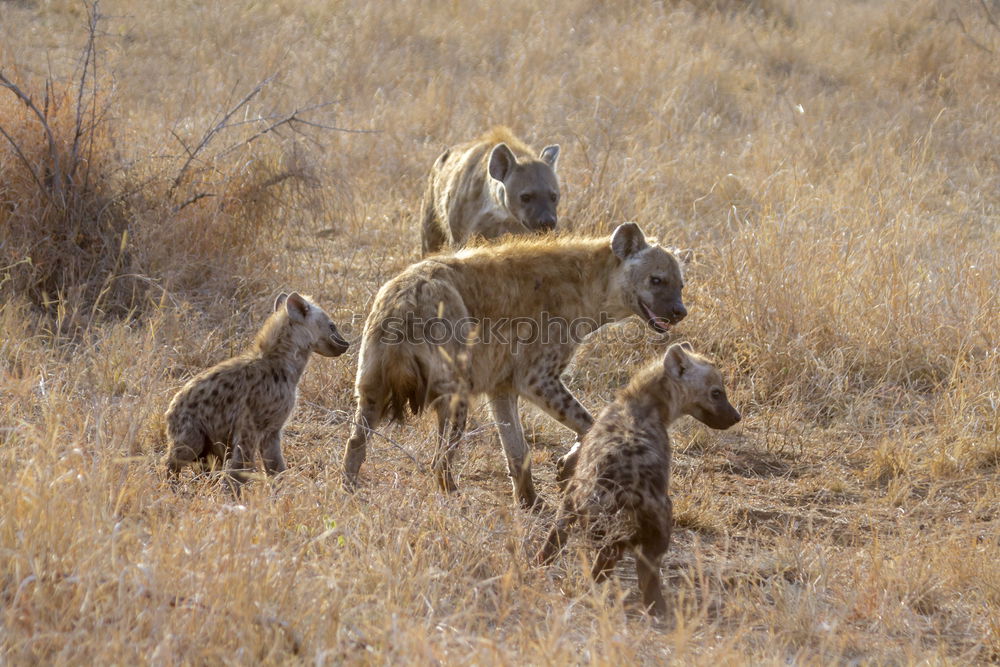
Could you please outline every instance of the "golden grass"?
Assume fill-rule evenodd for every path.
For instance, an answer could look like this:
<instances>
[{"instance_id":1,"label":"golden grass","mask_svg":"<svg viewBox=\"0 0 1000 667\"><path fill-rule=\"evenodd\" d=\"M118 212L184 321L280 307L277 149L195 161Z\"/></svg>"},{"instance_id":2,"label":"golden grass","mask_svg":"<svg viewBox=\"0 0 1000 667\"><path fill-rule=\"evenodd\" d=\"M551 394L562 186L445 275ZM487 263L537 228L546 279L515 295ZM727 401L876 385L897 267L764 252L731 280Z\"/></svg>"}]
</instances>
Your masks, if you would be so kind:
<instances>
[{"instance_id":1,"label":"golden grass","mask_svg":"<svg viewBox=\"0 0 1000 667\"><path fill-rule=\"evenodd\" d=\"M1000 116L1000 9L995 2L642 2L370 3L103 3L95 72L84 89L87 160L63 181L71 198L52 203L5 139L0 158L0 663L496 663L991 662L1000 660L1000 302ZM572 548L547 570L527 564L551 519L516 510L485 410L461 455L458 497L437 494L428 471L432 427L427 421L388 427L375 437L357 494L342 492L338 475L357 353L312 361L284 445L291 468L277 483L255 482L237 504L214 481L190 476L174 491L155 465L162 452L162 410L185 378L245 346L281 288L310 291L355 340L377 287L419 255L418 205L426 172L442 147L474 136L493 123L505 123L534 145L561 143L562 220L576 231L604 233L627 218L671 244L697 251L686 296L690 315L676 333L719 360L746 420L734 432L716 433L688 420L675 429L677 531L662 568L676 615L660 625L638 613L631 568L601 587L587 582L586 552ZM0 3L2 73L39 101L51 79L50 125L62 154L71 154L88 8L75 1ZM628 325L601 332L580 351L567 382L595 412L643 361L666 348ZM0 123L43 176L53 154L38 122L8 89L0 89ZM553 462L572 442L567 432L537 412L525 410L541 493L554 502ZM292 121L260 133L292 115L315 124L377 131L347 134ZM235 108L227 128L211 132Z\"/></svg>"}]
</instances>

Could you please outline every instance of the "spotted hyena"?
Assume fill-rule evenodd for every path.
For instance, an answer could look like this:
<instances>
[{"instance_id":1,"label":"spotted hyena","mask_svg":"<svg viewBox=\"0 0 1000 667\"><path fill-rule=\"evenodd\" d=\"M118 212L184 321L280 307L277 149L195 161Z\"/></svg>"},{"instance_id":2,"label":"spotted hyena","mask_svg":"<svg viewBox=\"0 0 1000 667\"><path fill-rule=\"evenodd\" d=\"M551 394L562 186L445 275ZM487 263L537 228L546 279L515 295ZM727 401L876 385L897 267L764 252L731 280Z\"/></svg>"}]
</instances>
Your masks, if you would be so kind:
<instances>
[{"instance_id":1,"label":"spotted hyena","mask_svg":"<svg viewBox=\"0 0 1000 667\"><path fill-rule=\"evenodd\" d=\"M170 473L175 474L187 464L213 457L225 461L231 480L239 481L240 472L251 467L259 451L268 474L278 474L287 468L280 446L282 428L295 405L297 386L312 351L327 357L336 357L346 351L348 344L340 335L327 313L308 298L293 292L289 295L280 294L274 302L274 309L248 350L201 373L189 381L173 398L166 412L168 451L163 463Z\"/></svg>"},{"instance_id":2,"label":"spotted hyena","mask_svg":"<svg viewBox=\"0 0 1000 667\"><path fill-rule=\"evenodd\" d=\"M522 234L551 230L556 227L559 186L555 171L560 149L558 145L545 146L536 158L534 151L514 136L507 128L497 127L474 141L450 148L437 158L432 168L423 200L422 250L426 255L449 245L462 246L472 237L493 238L508 234Z\"/></svg>"},{"instance_id":3,"label":"spotted hyena","mask_svg":"<svg viewBox=\"0 0 1000 667\"><path fill-rule=\"evenodd\" d=\"M609 238L574 239L551 236L523 236L487 247L467 248L453 255L435 256L413 265L380 288L364 329L355 389L357 404L355 424L346 447L344 465L347 483L354 484L365 457L367 436L387 415L401 419L408 404L414 413L430 405L437 411L440 440L433 466L443 490L456 489L450 463L465 429L469 395L487 395L499 433L515 495L523 506L536 505L527 446L518 413L518 400L522 396L580 435L591 427L593 419L559 379L582 338L605 324L637 314L656 331L664 332L687 315L681 297L683 282L680 263L668 249L647 240L636 223L621 224Z\"/></svg>"},{"instance_id":4,"label":"spotted hyena","mask_svg":"<svg viewBox=\"0 0 1000 667\"><path fill-rule=\"evenodd\" d=\"M635 550L638 581L645 605L659 616L667 611L659 580L659 559L669 546L672 524L672 504L668 494L671 454L668 426L685 413L716 429L726 429L740 421L741 415L728 401L720 373L711 361L693 352L687 342L671 345L664 358L644 368L599 416L593 427L583 438L576 469L569 481L563 504L537 560L544 563L552 560L566 541L568 529L575 520L581 520L597 553L591 573L599 581L605 579L627 546Z\"/></svg>"}]
</instances>

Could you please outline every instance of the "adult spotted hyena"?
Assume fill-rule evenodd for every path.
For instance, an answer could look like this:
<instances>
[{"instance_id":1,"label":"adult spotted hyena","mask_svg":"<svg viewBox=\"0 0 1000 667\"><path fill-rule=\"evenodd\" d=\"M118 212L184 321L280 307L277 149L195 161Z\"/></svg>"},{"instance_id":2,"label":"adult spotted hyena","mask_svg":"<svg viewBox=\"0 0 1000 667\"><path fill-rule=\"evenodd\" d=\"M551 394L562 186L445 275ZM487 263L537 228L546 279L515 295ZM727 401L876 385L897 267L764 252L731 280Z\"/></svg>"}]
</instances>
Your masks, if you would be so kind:
<instances>
[{"instance_id":1,"label":"adult spotted hyena","mask_svg":"<svg viewBox=\"0 0 1000 667\"><path fill-rule=\"evenodd\" d=\"M534 151L514 136L507 128L497 127L474 141L450 148L437 158L432 168L423 200L422 250L426 254L435 252L448 245L463 245L472 237L493 238L508 234L521 234L551 230L556 227L559 186L555 171L559 152L559 145L548 145L535 157Z\"/></svg>"},{"instance_id":2,"label":"adult spotted hyena","mask_svg":"<svg viewBox=\"0 0 1000 667\"><path fill-rule=\"evenodd\" d=\"M664 357L639 372L598 417L593 427L583 438L576 470L569 481L563 504L545 544L537 557L538 562L550 562L565 542L569 526L578 519L583 523L597 553L591 574L599 581L605 579L627 546L635 550L639 586L646 606L659 616L667 612L659 577L659 559L669 546L672 524L672 504L668 494L671 453L668 426L682 415L690 415L714 429L726 429L740 421L741 415L728 401L720 374L712 362L692 351L688 343L671 345Z\"/></svg>"},{"instance_id":3,"label":"adult spotted hyena","mask_svg":"<svg viewBox=\"0 0 1000 667\"><path fill-rule=\"evenodd\" d=\"M687 315L681 297L683 282L679 261L666 248L648 242L636 223L624 223L607 239L571 239L548 236L515 238L489 247L467 248L453 255L435 256L413 265L380 288L364 328L355 391L358 403L354 427L346 447L344 465L347 482L354 484L365 457L367 435L387 414L400 419L407 403L415 413L430 405L437 411L440 441L433 465L443 489L455 490L450 464L465 427L469 394L488 395L517 499L526 507L536 503L527 447L518 413L518 399L523 396L578 434L584 434L593 423L591 416L559 379L583 337L609 322L637 315L661 333Z\"/></svg>"},{"instance_id":4,"label":"adult spotted hyena","mask_svg":"<svg viewBox=\"0 0 1000 667\"><path fill-rule=\"evenodd\" d=\"M349 348L325 311L308 298L293 292L289 295L280 294L275 301L274 309L248 350L201 373L189 381L173 398L166 412L168 448L163 464L174 475L188 463L205 460L211 456L225 461L231 480L238 482L241 471L253 465L255 455L260 452L267 474L275 474L287 469L280 445L282 428L295 405L297 386L312 351L326 357L337 357Z\"/></svg>"}]
</instances>

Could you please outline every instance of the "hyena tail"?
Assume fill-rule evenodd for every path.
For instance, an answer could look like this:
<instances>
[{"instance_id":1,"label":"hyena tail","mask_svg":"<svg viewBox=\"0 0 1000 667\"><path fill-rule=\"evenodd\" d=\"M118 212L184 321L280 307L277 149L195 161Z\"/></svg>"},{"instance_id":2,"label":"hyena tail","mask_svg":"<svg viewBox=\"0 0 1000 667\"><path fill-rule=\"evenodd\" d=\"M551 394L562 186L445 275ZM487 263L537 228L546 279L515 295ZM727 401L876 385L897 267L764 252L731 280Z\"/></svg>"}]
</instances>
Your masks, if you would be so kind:
<instances>
[{"instance_id":1,"label":"hyena tail","mask_svg":"<svg viewBox=\"0 0 1000 667\"><path fill-rule=\"evenodd\" d=\"M385 346L379 359L379 383L384 391L383 395L386 415L392 420L401 421L405 418L407 405L414 414L418 414L430 403L428 370L420 361L419 357L414 354L411 345L400 344Z\"/></svg>"}]
</instances>

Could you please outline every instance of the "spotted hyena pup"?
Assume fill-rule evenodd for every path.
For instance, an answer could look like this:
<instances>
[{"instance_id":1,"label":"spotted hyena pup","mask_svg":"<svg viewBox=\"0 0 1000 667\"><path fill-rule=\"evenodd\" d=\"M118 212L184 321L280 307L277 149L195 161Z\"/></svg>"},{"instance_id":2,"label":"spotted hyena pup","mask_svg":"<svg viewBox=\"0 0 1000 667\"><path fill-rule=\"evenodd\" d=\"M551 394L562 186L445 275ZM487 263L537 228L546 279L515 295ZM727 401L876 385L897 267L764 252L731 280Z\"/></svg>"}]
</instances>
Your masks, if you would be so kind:
<instances>
[{"instance_id":1,"label":"spotted hyena pup","mask_svg":"<svg viewBox=\"0 0 1000 667\"><path fill-rule=\"evenodd\" d=\"M348 484L355 484L365 456L368 435L387 416L402 419L407 406L415 413L429 407L437 411L439 443L433 466L442 489L456 490L450 463L465 430L469 395L487 395L518 501L526 508L537 504L531 474L529 453L518 412L518 400L523 397L581 436L593 425L592 417L563 384L561 376L583 338L606 324L636 315L660 333L687 316L681 297L683 281L679 260L666 248L648 240L636 223L624 223L608 238L567 238L550 235L517 237L491 246L466 248L453 255L437 255L409 267L380 288L364 328L355 387L357 413L343 463Z\"/></svg>"},{"instance_id":2,"label":"spotted hyena pup","mask_svg":"<svg viewBox=\"0 0 1000 667\"><path fill-rule=\"evenodd\" d=\"M432 167L423 201L422 249L425 255L451 245L462 246L472 237L493 238L508 234L523 234L552 230L556 227L559 186L555 171L560 149L558 145L545 146L536 158L534 151L513 135L507 128L497 127L472 142L452 147L439 156Z\"/></svg>"},{"instance_id":3,"label":"spotted hyena pup","mask_svg":"<svg viewBox=\"0 0 1000 667\"><path fill-rule=\"evenodd\" d=\"M728 401L720 373L712 362L692 351L689 343L678 343L668 348L665 357L641 370L599 416L593 427L583 438L576 469L569 482L563 504L545 544L536 559L541 563L550 562L565 543L568 529L575 520L580 520L597 552L591 573L598 582L605 579L627 546L635 550L638 581L645 605L658 616L667 611L659 580L659 559L669 546L672 524L672 504L668 494L671 454L668 426L685 413L716 429L726 429L740 421L741 415Z\"/></svg>"},{"instance_id":4,"label":"spotted hyena pup","mask_svg":"<svg viewBox=\"0 0 1000 667\"><path fill-rule=\"evenodd\" d=\"M281 294L275 300L274 309L248 350L203 372L192 379L174 396L166 412L168 451L163 463L170 473L175 474L188 463L203 462L211 456L225 461L231 480L239 481L240 472L253 466L255 456L260 453L266 472L272 476L287 468L280 446L281 431L295 404L298 383L312 351L327 357L335 357L347 351L348 344L340 335L327 313L308 298L293 292L289 295Z\"/></svg>"}]
</instances>

